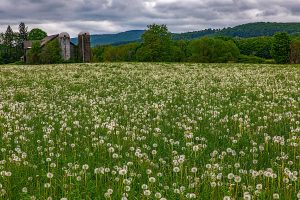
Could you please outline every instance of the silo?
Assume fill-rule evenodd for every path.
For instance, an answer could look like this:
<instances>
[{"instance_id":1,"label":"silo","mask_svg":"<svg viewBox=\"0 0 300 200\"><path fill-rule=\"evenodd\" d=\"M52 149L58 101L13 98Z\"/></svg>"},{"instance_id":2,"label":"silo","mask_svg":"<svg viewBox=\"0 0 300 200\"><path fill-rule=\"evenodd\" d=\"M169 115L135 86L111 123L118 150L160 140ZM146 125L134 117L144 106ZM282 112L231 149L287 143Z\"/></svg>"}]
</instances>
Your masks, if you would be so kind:
<instances>
[{"instance_id":1,"label":"silo","mask_svg":"<svg viewBox=\"0 0 300 200\"><path fill-rule=\"evenodd\" d=\"M70 59L71 57L70 39L70 35L68 33L64 32L59 34L59 41L61 50L61 54L62 58L66 61Z\"/></svg>"},{"instance_id":2,"label":"silo","mask_svg":"<svg viewBox=\"0 0 300 200\"><path fill-rule=\"evenodd\" d=\"M79 32L78 38L79 56L80 61L85 62L91 62L91 49L90 38L90 34L87 32L81 32L80 34Z\"/></svg>"}]
</instances>

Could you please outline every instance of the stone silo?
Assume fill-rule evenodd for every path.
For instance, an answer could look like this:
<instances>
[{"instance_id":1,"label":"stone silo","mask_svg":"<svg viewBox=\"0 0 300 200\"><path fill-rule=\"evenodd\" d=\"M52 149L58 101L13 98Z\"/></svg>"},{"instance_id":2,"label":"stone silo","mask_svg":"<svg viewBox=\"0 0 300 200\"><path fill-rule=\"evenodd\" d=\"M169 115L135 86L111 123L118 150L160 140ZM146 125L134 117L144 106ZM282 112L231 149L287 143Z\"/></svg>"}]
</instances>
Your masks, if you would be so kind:
<instances>
[{"instance_id":1,"label":"stone silo","mask_svg":"<svg viewBox=\"0 0 300 200\"><path fill-rule=\"evenodd\" d=\"M81 32L80 34L79 32L78 39L79 57L80 61L85 62L91 62L91 51L90 34L87 32Z\"/></svg>"},{"instance_id":2,"label":"stone silo","mask_svg":"<svg viewBox=\"0 0 300 200\"><path fill-rule=\"evenodd\" d=\"M70 35L68 33L64 32L59 34L59 40L61 51L61 55L62 57L65 61L70 60L71 56L71 52Z\"/></svg>"}]
</instances>

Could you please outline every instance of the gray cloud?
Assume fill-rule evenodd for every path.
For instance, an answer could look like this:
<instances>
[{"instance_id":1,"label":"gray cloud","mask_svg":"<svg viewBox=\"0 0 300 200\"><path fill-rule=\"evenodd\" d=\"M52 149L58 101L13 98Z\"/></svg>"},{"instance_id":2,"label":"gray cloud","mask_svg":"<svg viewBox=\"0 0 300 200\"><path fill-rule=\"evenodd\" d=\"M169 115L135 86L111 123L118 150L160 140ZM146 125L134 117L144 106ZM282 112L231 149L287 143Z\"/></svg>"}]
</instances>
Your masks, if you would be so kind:
<instances>
[{"instance_id":1,"label":"gray cloud","mask_svg":"<svg viewBox=\"0 0 300 200\"><path fill-rule=\"evenodd\" d=\"M31 28L38 27L45 29L50 35L62 31L67 31L73 36L83 30L87 30L93 33L110 33L134 29L145 29L147 24L154 23L162 23L167 24L170 30L176 32L182 32L202 29L205 28L219 28L237 25L244 23L259 21L274 21L283 22L298 21L300 18L300 0L287 0L283 1L279 0L177 0L65 0L67 1L57 0L0 0L0 31L4 31L9 23L15 30L20 22L23 21Z\"/></svg>"}]
</instances>

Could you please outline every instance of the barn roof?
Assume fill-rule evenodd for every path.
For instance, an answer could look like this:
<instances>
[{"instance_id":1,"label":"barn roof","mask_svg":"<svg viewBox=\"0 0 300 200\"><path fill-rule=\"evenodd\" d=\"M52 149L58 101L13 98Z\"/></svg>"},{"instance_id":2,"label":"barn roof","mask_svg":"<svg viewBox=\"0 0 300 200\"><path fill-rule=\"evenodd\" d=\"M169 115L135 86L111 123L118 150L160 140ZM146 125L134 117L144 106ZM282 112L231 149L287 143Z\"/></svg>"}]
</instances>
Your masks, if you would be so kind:
<instances>
[{"instance_id":1,"label":"barn roof","mask_svg":"<svg viewBox=\"0 0 300 200\"><path fill-rule=\"evenodd\" d=\"M54 35L48 36L41 40L41 47L42 47L47 44L47 43L51 41L59 36L60 35L56 34Z\"/></svg>"},{"instance_id":2,"label":"barn roof","mask_svg":"<svg viewBox=\"0 0 300 200\"><path fill-rule=\"evenodd\" d=\"M41 49L43 47L49 42L53 40L58 37L59 37L59 34L54 34L56 35L51 35L44 38L40 41L40 43ZM29 49L31 48L33 43L35 42L33 41L24 41L24 49ZM75 46L75 44L71 42L70 41L71 45Z\"/></svg>"},{"instance_id":3,"label":"barn roof","mask_svg":"<svg viewBox=\"0 0 300 200\"><path fill-rule=\"evenodd\" d=\"M23 45L24 49L28 49L32 47L32 43L34 42L30 41L24 41Z\"/></svg>"}]
</instances>

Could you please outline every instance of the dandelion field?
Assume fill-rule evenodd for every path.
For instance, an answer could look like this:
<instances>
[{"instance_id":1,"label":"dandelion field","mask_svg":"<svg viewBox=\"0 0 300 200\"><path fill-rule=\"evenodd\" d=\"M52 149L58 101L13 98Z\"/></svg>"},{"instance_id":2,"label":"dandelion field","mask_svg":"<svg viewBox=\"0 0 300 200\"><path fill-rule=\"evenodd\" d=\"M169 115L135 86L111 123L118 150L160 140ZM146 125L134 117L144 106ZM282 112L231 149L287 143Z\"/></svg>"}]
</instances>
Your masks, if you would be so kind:
<instances>
[{"instance_id":1,"label":"dandelion field","mask_svg":"<svg viewBox=\"0 0 300 200\"><path fill-rule=\"evenodd\" d=\"M236 199L300 199L300 66L281 66L228 64L167 64L120 63L116 64L83 64L32 66L0 66L0 199L22 200L33 199L59 199L63 200L88 199L138 199L177 199Z\"/></svg>"}]
</instances>

